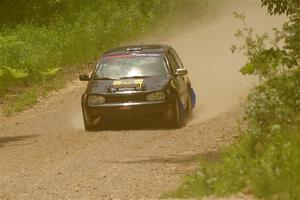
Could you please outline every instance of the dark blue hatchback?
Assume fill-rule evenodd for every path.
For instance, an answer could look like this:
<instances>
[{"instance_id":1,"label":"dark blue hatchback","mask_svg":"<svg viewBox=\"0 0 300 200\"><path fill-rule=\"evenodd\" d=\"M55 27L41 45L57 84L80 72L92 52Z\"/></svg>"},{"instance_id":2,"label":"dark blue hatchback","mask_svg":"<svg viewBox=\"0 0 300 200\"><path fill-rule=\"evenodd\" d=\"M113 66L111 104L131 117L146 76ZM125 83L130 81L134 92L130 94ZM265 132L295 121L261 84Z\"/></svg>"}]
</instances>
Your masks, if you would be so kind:
<instances>
[{"instance_id":1,"label":"dark blue hatchback","mask_svg":"<svg viewBox=\"0 0 300 200\"><path fill-rule=\"evenodd\" d=\"M82 96L82 107L84 124L87 131L92 130L108 120L115 120L145 118L155 117L164 120L174 127L179 127L183 126L196 104L196 96L191 86L191 82L187 76L188 72L184 67L178 55L173 48L167 45L143 45L139 46L131 46L116 48L105 53L95 67L91 76L85 75L80 75L80 80L89 82L86 90Z\"/></svg>"}]
</instances>

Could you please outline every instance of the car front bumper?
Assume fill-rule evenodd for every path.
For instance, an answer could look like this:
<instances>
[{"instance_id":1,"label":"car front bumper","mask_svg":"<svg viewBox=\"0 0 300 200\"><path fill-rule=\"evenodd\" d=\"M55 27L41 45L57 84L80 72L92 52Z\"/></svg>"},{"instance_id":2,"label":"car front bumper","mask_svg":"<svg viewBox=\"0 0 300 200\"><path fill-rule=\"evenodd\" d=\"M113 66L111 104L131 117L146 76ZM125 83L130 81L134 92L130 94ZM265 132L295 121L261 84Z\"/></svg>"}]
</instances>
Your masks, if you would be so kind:
<instances>
[{"instance_id":1,"label":"car front bumper","mask_svg":"<svg viewBox=\"0 0 300 200\"><path fill-rule=\"evenodd\" d=\"M159 118L170 119L172 115L172 102L162 101L156 101L150 102L146 102L140 102L118 103L109 103L97 106L90 106L86 105L84 109L84 114L87 120L91 122L99 120L99 119L103 120L108 119L131 119L138 120L142 118L159 117Z\"/></svg>"}]
</instances>

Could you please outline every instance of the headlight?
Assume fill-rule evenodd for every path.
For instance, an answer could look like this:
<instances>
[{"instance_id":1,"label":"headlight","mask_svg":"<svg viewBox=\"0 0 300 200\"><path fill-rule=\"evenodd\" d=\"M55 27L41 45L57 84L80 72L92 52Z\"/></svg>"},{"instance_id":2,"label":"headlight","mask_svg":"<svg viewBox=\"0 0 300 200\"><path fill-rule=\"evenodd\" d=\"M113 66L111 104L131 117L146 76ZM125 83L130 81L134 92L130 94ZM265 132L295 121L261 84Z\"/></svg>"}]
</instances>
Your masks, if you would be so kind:
<instances>
[{"instance_id":1,"label":"headlight","mask_svg":"<svg viewBox=\"0 0 300 200\"><path fill-rule=\"evenodd\" d=\"M101 96L93 95L92 95L88 97L88 105L95 106L100 105L105 103L105 98Z\"/></svg>"},{"instance_id":2,"label":"headlight","mask_svg":"<svg viewBox=\"0 0 300 200\"><path fill-rule=\"evenodd\" d=\"M165 99L166 97L166 96L165 92L154 92L154 93L147 95L146 99L148 100L146 101L160 101Z\"/></svg>"}]
</instances>

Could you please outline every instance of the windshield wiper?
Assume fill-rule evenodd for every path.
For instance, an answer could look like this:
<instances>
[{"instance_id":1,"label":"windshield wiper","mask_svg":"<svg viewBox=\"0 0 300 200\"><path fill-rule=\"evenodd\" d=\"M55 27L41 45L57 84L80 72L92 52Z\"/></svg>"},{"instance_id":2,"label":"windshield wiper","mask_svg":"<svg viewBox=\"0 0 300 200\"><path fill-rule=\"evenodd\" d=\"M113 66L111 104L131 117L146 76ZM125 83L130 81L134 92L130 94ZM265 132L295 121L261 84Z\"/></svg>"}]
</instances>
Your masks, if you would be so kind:
<instances>
[{"instance_id":1,"label":"windshield wiper","mask_svg":"<svg viewBox=\"0 0 300 200\"><path fill-rule=\"evenodd\" d=\"M137 78L147 78L151 76L131 76L129 77L122 77L118 79L124 79Z\"/></svg>"}]
</instances>

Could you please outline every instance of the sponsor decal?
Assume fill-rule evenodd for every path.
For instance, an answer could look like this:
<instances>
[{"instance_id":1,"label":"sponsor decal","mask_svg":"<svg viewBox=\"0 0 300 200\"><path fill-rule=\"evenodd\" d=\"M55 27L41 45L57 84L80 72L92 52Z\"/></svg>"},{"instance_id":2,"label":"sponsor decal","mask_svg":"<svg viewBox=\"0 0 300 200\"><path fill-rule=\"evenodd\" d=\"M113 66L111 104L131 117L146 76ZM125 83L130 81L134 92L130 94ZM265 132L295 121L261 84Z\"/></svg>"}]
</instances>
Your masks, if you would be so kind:
<instances>
[{"instance_id":1,"label":"sponsor decal","mask_svg":"<svg viewBox=\"0 0 300 200\"><path fill-rule=\"evenodd\" d=\"M113 82L113 86L129 85L139 85L140 89L141 88L144 81L143 79L128 79L124 80L116 80Z\"/></svg>"},{"instance_id":2,"label":"sponsor decal","mask_svg":"<svg viewBox=\"0 0 300 200\"><path fill-rule=\"evenodd\" d=\"M108 60L118 58L130 58L134 57L134 54L119 54L115 55L111 55L105 56L104 55L103 60Z\"/></svg>"},{"instance_id":3,"label":"sponsor decal","mask_svg":"<svg viewBox=\"0 0 300 200\"><path fill-rule=\"evenodd\" d=\"M135 54L135 56L140 57L158 57L162 54L147 53L138 53L140 54Z\"/></svg>"},{"instance_id":4,"label":"sponsor decal","mask_svg":"<svg viewBox=\"0 0 300 200\"><path fill-rule=\"evenodd\" d=\"M141 57L158 57L162 55L158 53L130 53L128 54L122 54L112 55L108 55L103 57L102 60L109 60L117 58L126 58Z\"/></svg>"}]
</instances>

